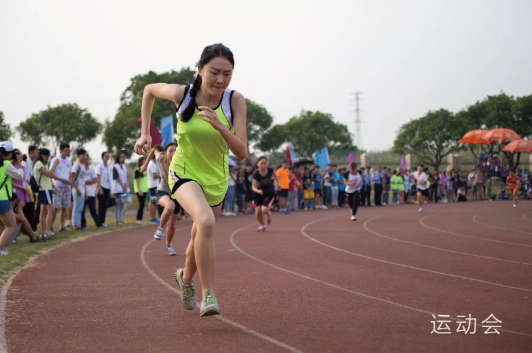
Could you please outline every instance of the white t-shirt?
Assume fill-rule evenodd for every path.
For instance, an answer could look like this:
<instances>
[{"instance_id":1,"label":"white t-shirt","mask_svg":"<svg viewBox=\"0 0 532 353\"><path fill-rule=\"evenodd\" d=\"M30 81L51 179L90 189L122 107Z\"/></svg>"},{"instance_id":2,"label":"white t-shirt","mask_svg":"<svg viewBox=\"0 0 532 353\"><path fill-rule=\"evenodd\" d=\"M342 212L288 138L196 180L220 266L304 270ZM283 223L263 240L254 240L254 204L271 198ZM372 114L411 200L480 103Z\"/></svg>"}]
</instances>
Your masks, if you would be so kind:
<instances>
[{"instance_id":1,"label":"white t-shirt","mask_svg":"<svg viewBox=\"0 0 532 353\"><path fill-rule=\"evenodd\" d=\"M51 160L51 164L49 165L53 166L56 160L59 160L60 162L56 168L54 172L54 175L59 178L66 180L69 180L70 174L71 171L73 166L72 161L70 157L66 157L64 160L60 155L58 155ZM69 186L70 185L66 185L62 182L54 179L54 184L59 187L65 186Z\"/></svg>"},{"instance_id":2,"label":"white t-shirt","mask_svg":"<svg viewBox=\"0 0 532 353\"><path fill-rule=\"evenodd\" d=\"M156 163L153 160L149 162L147 170L148 178L148 188L156 188L159 186L160 180L154 178L154 173L159 173L159 170Z\"/></svg>"},{"instance_id":3,"label":"white t-shirt","mask_svg":"<svg viewBox=\"0 0 532 353\"><path fill-rule=\"evenodd\" d=\"M77 187L81 192L83 195L85 192L85 186L86 170L84 165L82 165L78 162L76 162L72 168L71 172L74 173L74 180L75 184ZM75 189L74 188L71 192L76 193Z\"/></svg>"},{"instance_id":4,"label":"white t-shirt","mask_svg":"<svg viewBox=\"0 0 532 353\"><path fill-rule=\"evenodd\" d=\"M121 167L119 163L115 163L113 167L113 176L112 193L117 194L128 193L129 189L127 178L127 167L124 163ZM115 170L118 177L121 181L124 186L125 190L122 187L116 180L115 177Z\"/></svg>"},{"instance_id":5,"label":"white t-shirt","mask_svg":"<svg viewBox=\"0 0 532 353\"><path fill-rule=\"evenodd\" d=\"M29 182L30 182L31 178L34 174L33 167L33 161L28 157L26 161L24 162L22 162L22 166L25 168L26 172L26 181Z\"/></svg>"},{"instance_id":6,"label":"white t-shirt","mask_svg":"<svg viewBox=\"0 0 532 353\"><path fill-rule=\"evenodd\" d=\"M100 176L100 186L103 188L107 189L111 189L111 169L108 162L107 166L105 166L103 162L97 166L96 175Z\"/></svg>"},{"instance_id":7,"label":"white t-shirt","mask_svg":"<svg viewBox=\"0 0 532 353\"><path fill-rule=\"evenodd\" d=\"M362 179L359 173L354 174L354 175L349 172L345 174L345 179L347 182L351 182L355 181L356 183L352 185L347 185L346 188L346 193L353 193L357 191L361 190L362 183Z\"/></svg>"},{"instance_id":8,"label":"white t-shirt","mask_svg":"<svg viewBox=\"0 0 532 353\"><path fill-rule=\"evenodd\" d=\"M474 173L470 173L468 176L468 186L472 186L474 182L475 178L476 175Z\"/></svg>"},{"instance_id":9,"label":"white t-shirt","mask_svg":"<svg viewBox=\"0 0 532 353\"><path fill-rule=\"evenodd\" d=\"M417 183L417 188L420 190L427 190L428 188L427 180L427 176L425 172L418 173L417 171L412 174L415 179L416 179Z\"/></svg>"},{"instance_id":10,"label":"white t-shirt","mask_svg":"<svg viewBox=\"0 0 532 353\"><path fill-rule=\"evenodd\" d=\"M95 184L86 184L85 188L86 192L86 195L89 197L95 197ZM85 181L92 180L90 179L94 179L97 177L94 168L88 168L90 169L86 169L85 177Z\"/></svg>"}]
</instances>

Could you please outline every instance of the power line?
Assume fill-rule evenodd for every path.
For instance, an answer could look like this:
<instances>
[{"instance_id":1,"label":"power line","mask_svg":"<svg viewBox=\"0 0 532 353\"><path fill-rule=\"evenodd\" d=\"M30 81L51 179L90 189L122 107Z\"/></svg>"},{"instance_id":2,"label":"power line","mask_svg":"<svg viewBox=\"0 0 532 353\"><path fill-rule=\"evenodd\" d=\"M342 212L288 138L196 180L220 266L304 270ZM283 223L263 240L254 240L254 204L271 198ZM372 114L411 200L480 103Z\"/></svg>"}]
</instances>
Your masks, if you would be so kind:
<instances>
[{"instance_id":1,"label":"power line","mask_svg":"<svg viewBox=\"0 0 532 353\"><path fill-rule=\"evenodd\" d=\"M359 91L352 93L355 95L354 102L356 103L356 107L354 111L356 115L355 120L355 142L358 149L361 149L362 147L361 124L362 122L360 119L360 113L362 110L360 109L359 102L361 101L360 96L363 92Z\"/></svg>"}]
</instances>

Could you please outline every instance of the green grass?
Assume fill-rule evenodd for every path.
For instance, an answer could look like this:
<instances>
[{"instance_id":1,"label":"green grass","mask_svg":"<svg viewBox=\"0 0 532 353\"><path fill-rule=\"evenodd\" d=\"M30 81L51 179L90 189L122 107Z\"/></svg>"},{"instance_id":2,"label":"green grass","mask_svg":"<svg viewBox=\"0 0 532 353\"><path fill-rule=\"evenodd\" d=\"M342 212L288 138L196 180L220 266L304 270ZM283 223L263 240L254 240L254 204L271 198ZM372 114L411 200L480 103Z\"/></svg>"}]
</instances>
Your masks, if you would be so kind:
<instances>
[{"instance_id":1,"label":"green grass","mask_svg":"<svg viewBox=\"0 0 532 353\"><path fill-rule=\"evenodd\" d=\"M2 286L9 275L27 264L30 258L58 245L95 234L122 229L125 227L133 227L138 226L133 219L124 219L125 226L110 225L106 228L97 228L90 217L90 215L87 215L87 228L82 231L75 231L70 228L65 232L56 232L59 228L59 216L53 226L57 236L52 240L40 243L29 243L29 237L23 234L20 234L15 244L9 244L7 247L10 253L6 256L0 256L0 286ZM40 230L40 225L37 229Z\"/></svg>"}]
</instances>

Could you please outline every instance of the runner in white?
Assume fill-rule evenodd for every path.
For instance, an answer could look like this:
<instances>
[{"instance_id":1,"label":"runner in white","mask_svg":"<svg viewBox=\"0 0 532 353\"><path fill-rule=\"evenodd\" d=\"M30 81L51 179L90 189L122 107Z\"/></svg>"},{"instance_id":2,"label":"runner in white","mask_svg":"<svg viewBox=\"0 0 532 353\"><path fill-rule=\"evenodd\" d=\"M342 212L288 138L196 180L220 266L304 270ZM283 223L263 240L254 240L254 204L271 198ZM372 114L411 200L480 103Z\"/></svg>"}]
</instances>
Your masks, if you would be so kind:
<instances>
[{"instance_id":1,"label":"runner in white","mask_svg":"<svg viewBox=\"0 0 532 353\"><path fill-rule=\"evenodd\" d=\"M416 183L419 208L419 212L423 212L423 203L427 201L429 195L428 191L427 178L423 165L419 165L417 171L412 174L413 177Z\"/></svg>"},{"instance_id":2,"label":"runner in white","mask_svg":"<svg viewBox=\"0 0 532 353\"><path fill-rule=\"evenodd\" d=\"M360 193L362 185L362 179L361 175L357 172L357 165L354 161L350 166L349 172L346 173L344 182L346 186L346 192L348 196L348 202L351 209L351 220L356 222L356 215L359 203L360 203Z\"/></svg>"}]
</instances>

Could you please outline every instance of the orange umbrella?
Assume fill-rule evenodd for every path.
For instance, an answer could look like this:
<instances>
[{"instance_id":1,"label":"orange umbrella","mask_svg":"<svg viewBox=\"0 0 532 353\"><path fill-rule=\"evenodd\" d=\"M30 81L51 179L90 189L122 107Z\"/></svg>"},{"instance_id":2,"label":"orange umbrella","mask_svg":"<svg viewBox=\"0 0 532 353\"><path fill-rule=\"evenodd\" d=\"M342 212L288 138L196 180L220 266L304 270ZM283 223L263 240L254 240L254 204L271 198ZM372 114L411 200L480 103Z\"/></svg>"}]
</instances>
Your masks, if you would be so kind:
<instances>
[{"instance_id":1,"label":"orange umbrella","mask_svg":"<svg viewBox=\"0 0 532 353\"><path fill-rule=\"evenodd\" d=\"M478 129L476 130L472 130L466 133L458 142L459 143L475 144L482 145L486 145L490 143L487 139L483 137L489 132L486 130Z\"/></svg>"},{"instance_id":2,"label":"orange umbrella","mask_svg":"<svg viewBox=\"0 0 532 353\"><path fill-rule=\"evenodd\" d=\"M505 129L501 128L499 129L495 129L491 130L485 135L485 139L487 139L490 143L493 142L509 142L517 140L522 139L516 132L510 129Z\"/></svg>"},{"instance_id":3,"label":"orange umbrella","mask_svg":"<svg viewBox=\"0 0 532 353\"><path fill-rule=\"evenodd\" d=\"M507 152L524 153L531 153L532 151L532 140L518 140L508 143L503 149L503 151Z\"/></svg>"}]
</instances>

